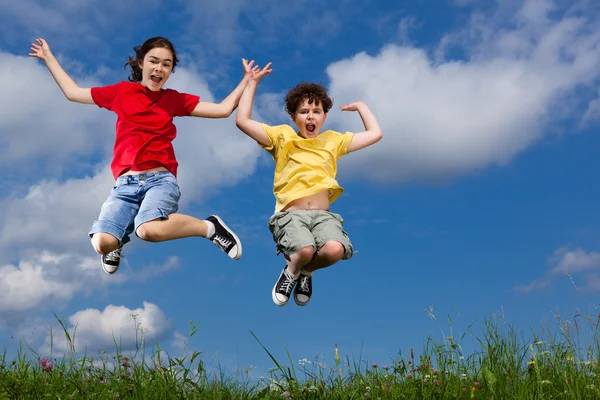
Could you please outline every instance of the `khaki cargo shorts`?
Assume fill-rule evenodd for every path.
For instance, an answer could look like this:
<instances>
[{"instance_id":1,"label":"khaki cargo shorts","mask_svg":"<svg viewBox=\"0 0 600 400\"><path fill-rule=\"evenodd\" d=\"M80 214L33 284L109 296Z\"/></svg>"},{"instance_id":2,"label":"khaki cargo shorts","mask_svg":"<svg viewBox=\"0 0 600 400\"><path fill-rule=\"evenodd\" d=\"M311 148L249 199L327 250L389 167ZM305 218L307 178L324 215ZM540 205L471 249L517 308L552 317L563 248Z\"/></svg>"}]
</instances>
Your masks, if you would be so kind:
<instances>
[{"instance_id":1,"label":"khaki cargo shorts","mask_svg":"<svg viewBox=\"0 0 600 400\"><path fill-rule=\"evenodd\" d=\"M343 218L338 214L323 210L296 210L292 211L277 212L270 217L268 224L277 248L277 254L284 253L287 257L308 246L313 246L316 251L320 250L327 241L335 241L339 242L343 245L345 250L342 259L347 259L351 258L354 252L352 245L347 234L343 229Z\"/></svg>"}]
</instances>

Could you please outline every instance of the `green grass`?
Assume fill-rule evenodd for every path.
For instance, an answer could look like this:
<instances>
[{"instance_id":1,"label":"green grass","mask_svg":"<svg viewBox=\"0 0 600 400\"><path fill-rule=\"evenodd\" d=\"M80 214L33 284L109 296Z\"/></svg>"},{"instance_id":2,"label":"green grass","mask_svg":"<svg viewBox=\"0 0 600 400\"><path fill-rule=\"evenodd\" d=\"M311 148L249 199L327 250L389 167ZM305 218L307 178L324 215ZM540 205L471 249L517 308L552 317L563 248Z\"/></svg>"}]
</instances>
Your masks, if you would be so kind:
<instances>
[{"instance_id":1,"label":"green grass","mask_svg":"<svg viewBox=\"0 0 600 400\"><path fill-rule=\"evenodd\" d=\"M0 357L0 399L283 399L453 399L585 399L600 398L600 389L598 359L600 344L598 327L600 316L586 317L579 314L565 321L556 316L552 327L546 325L526 335L496 316L488 320L480 336L475 335L471 327L459 337L426 338L417 358L412 348L406 356L400 353L390 359L389 365L378 365L344 354L332 345L331 354L333 365L326 366L322 359L294 361L288 351L285 362L276 359L254 334L249 332L273 363L270 376L252 380L249 369L229 375L209 371L199 352L184 351L185 357L170 357L157 345L146 355L144 332L139 333L137 349L125 358L115 340L116 355L111 357L102 351L95 359L86 355L76 357L74 342L76 333L69 333L64 322L60 320L70 351L59 358L38 355L34 350L22 345L15 359L7 359L6 351ZM474 338L476 344L469 354L464 353L463 342ZM191 325L190 337L196 333L198 325Z\"/></svg>"}]
</instances>

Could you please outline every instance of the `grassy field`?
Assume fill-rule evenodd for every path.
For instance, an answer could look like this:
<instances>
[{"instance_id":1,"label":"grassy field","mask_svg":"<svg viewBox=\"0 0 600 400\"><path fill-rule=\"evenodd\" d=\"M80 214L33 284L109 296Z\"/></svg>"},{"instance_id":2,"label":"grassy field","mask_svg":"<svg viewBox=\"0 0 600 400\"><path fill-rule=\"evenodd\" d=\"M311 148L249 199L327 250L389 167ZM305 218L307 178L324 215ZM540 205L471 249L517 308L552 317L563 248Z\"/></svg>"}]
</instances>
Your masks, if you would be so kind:
<instances>
[{"instance_id":1,"label":"grassy field","mask_svg":"<svg viewBox=\"0 0 600 400\"><path fill-rule=\"evenodd\" d=\"M125 357L117 348L115 357L103 352L96 358L87 356L75 357L73 339L61 321L71 352L59 358L40 355L23 345L15 359L8 359L5 352L0 358L0 399L316 399L600 399L600 389L598 358L600 345L598 330L600 316L578 316L566 321L556 317L553 326L541 326L539 331L521 332L496 316L488 320L480 337L469 329L460 337L426 338L422 348L392 357L388 365L378 365L343 354L332 344L333 365L327 367L317 359L294 361L289 354L285 361L277 360L255 335L257 345L262 346L274 364L269 376L252 380L248 370L228 376L207 369L200 353L187 351L185 357L164 357L159 345L147 351L141 334L137 350ZM474 350L465 355L462 343L466 338L475 338L477 344ZM198 325L191 325L190 337L196 333Z\"/></svg>"}]
</instances>

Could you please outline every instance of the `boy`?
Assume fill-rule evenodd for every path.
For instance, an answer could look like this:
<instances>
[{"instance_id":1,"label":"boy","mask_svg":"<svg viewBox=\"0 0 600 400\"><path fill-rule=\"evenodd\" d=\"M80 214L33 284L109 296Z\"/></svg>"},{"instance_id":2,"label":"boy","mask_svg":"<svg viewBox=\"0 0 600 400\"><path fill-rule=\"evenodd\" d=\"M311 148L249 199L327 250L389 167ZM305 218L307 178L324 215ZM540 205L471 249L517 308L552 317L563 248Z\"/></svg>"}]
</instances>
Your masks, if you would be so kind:
<instances>
[{"instance_id":1,"label":"boy","mask_svg":"<svg viewBox=\"0 0 600 400\"><path fill-rule=\"evenodd\" d=\"M252 76L240 100L236 118L236 126L271 154L275 162L274 185L274 194L276 198L276 209L268 223L277 247L277 254L283 253L287 262L271 292L275 305L284 306L288 302L290 295L294 289L294 301L300 306L307 306L312 294L312 274L318 269L330 266L342 259L349 259L353 253L352 245L343 227L343 217L329 211L331 203L339 197L343 191L336 181L337 161L343 155L372 145L382 138L382 133L376 119L365 103L359 102L341 106L342 111L358 111L366 130L356 134L348 132L343 134L329 130L319 133L333 104L324 87L314 83L301 83L289 91L285 99L287 112L296 126L296 131L289 125L269 126L251 119L252 103L259 81L272 71L269 64Z\"/></svg>"}]
</instances>

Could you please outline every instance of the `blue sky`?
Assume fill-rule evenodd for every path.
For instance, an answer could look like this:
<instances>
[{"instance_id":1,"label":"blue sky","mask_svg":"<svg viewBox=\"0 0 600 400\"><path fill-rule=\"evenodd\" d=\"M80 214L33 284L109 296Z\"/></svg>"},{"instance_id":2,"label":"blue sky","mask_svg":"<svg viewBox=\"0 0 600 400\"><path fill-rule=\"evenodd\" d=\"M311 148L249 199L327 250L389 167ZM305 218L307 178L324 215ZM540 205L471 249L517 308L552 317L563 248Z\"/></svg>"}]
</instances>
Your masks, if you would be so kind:
<instances>
[{"instance_id":1,"label":"blue sky","mask_svg":"<svg viewBox=\"0 0 600 400\"><path fill-rule=\"evenodd\" d=\"M401 350L420 349L426 336L441 338L451 332L446 318L450 315L455 335L475 321L474 332L483 330L485 319L501 312L509 322L528 332L558 314L595 313L600 285L600 192L597 182L599 138L600 8L595 2L450 0L325 2L302 0L287 4L245 0L147 2L140 8L116 1L0 1L0 61L5 77L0 107L0 163L6 175L0 187L0 202L5 211L0 218L0 345L14 352L22 338L38 351L47 352L49 327L57 328L53 311L77 327L77 350L113 349L111 332L122 336L124 349L132 348L135 331L131 313L146 331L149 344L156 340L173 355L179 355L191 321L199 322L199 332L188 344L230 371L254 366L254 377L266 374L271 362L249 332L253 331L276 356L284 359L286 347L295 361L320 355L330 364L335 343L343 356L359 355L384 365ZM116 276L105 276L86 235L111 187L110 163L115 117L105 110L67 102L41 62L26 57L32 39L43 36L79 86L105 85L127 79L123 65L134 46L157 34L172 39L182 61L166 85L219 102L242 77L241 57L273 63L273 73L260 83L253 117L270 124L289 123L282 104L285 92L301 80L321 81L329 87L336 106L363 99L379 119L385 138L375 146L341 159L338 178L346 191L332 208L342 216L358 255L314 275L314 297L305 309L290 303L281 309L272 303L270 291L285 261L276 255L267 221L273 210L272 159L234 126L234 120L179 119L175 149L180 163L181 211L202 218L218 212L243 240L244 257L236 263L200 237L152 245L136 239L126 247L124 264ZM326 124L339 131L360 131L359 117L333 109ZM55 348L60 354L66 343L55 337Z\"/></svg>"}]
</instances>

